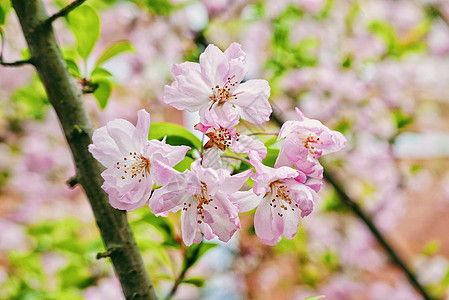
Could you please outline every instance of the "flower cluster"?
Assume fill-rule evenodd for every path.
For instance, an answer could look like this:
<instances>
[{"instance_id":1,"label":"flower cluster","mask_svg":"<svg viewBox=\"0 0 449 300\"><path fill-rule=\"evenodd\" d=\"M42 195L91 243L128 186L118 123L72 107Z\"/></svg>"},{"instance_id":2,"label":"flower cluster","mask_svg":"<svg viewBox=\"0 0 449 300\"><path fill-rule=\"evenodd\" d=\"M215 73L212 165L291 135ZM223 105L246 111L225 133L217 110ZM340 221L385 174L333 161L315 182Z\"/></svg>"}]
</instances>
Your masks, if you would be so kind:
<instances>
[{"instance_id":1,"label":"flower cluster","mask_svg":"<svg viewBox=\"0 0 449 300\"><path fill-rule=\"evenodd\" d=\"M209 138L201 151L201 156L184 172L179 172L172 168L184 158L190 147L168 145L165 140L148 140L150 117L145 110L139 111L136 128L126 120L114 120L94 132L92 145L88 148L96 159L107 168L101 175L105 180L102 188L108 193L111 205L118 209L130 211L141 207L149 201L150 210L158 216L167 216L169 212L181 211L181 225L183 241L187 245L201 242L202 238L211 239L217 237L222 241L228 241L240 226L239 214L257 208L254 219L255 232L263 244L275 245L283 238L292 239L298 231L299 219L311 213L317 200L317 193L320 189L323 169L318 160L320 156L341 150L345 144L345 138L338 132L332 131L318 121L306 118L298 109L299 120L284 123L278 136L281 146L274 168L264 165L263 160L267 155L267 149L262 142L249 136L239 134L237 126L241 119L251 123L259 125L268 120L272 110L269 103L270 87L266 80L255 79L242 82L247 74L246 56L239 44L233 43L224 53L214 45L209 45L199 59L199 63L187 62L173 66L172 71L175 81L164 89L164 102L180 110L198 111L201 122L194 127ZM252 168L233 175L223 165L221 156L225 151L240 154L245 153ZM251 177L252 189L239 191Z\"/></svg>"}]
</instances>

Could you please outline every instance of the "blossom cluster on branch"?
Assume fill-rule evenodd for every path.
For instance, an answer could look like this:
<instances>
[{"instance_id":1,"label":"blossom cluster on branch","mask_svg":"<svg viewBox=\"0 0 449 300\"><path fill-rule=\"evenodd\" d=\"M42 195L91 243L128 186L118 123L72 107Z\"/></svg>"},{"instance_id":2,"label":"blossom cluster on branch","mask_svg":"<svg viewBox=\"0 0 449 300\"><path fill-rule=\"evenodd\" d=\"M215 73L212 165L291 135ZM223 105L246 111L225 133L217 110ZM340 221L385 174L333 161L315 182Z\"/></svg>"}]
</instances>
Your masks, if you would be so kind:
<instances>
[{"instance_id":1,"label":"blossom cluster on branch","mask_svg":"<svg viewBox=\"0 0 449 300\"><path fill-rule=\"evenodd\" d=\"M198 63L186 62L174 65L172 71L175 81L164 89L164 102L180 110L198 112L201 122L194 127L210 138L201 150L201 156L191 164L190 169L182 173L172 168L184 159L189 147L168 145L165 140L148 140L150 125L150 115L144 110L139 110L136 127L122 119L113 120L93 133L93 144L88 148L94 157L107 168L102 174L104 180L103 189L108 193L111 206L118 209L132 211L145 205L149 199L150 210L157 216L167 216L169 212L181 211L181 225L183 241L187 246L201 242L203 236L209 240L216 237L226 243L240 227L239 214L257 208L254 219L255 232L263 244L275 245L283 238L292 239L298 231L299 219L312 213L322 182L323 169L318 160L320 156L339 151L345 146L346 140L342 134L331 130L318 121L306 118L297 108L298 120L285 122L281 128L277 139L281 147L273 168L263 164L263 160L267 155L267 147L260 141L238 133L238 125L241 119L259 126L268 120L272 111L269 101L270 87L266 80L254 79L243 82L248 70L246 63L246 55L239 44L233 43L223 53L217 46L209 45L201 55ZM225 151L246 154L253 168L234 174L224 167L221 156ZM252 188L245 191L240 191L247 181Z\"/></svg>"}]
</instances>

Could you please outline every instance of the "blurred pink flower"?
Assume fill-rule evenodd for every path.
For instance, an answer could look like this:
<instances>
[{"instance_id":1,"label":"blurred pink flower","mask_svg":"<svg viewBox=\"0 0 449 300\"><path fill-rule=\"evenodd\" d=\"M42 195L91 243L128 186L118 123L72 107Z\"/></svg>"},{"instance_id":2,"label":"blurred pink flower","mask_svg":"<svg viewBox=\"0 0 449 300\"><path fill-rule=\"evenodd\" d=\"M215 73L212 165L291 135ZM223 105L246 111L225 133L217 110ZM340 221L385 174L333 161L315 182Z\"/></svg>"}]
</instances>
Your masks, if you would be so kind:
<instances>
[{"instance_id":1,"label":"blurred pink flower","mask_svg":"<svg viewBox=\"0 0 449 300\"><path fill-rule=\"evenodd\" d=\"M83 294L86 300L102 300L106 299L111 300L124 300L125 298L122 291L119 280L115 277L111 278L107 278L100 280L96 286L92 286L86 289Z\"/></svg>"},{"instance_id":2,"label":"blurred pink flower","mask_svg":"<svg viewBox=\"0 0 449 300\"><path fill-rule=\"evenodd\" d=\"M280 241L283 236L289 239L293 239L298 230L300 216L304 217L310 214L313 210L314 204L317 200L317 195L314 190L301 183L305 181L305 175L299 171L288 167L271 168L264 165L250 152L250 161L257 171L253 177L254 181L253 190L257 197L253 196L255 202L260 202L254 217L254 224L256 233L261 242L267 245L275 245Z\"/></svg>"},{"instance_id":3,"label":"blurred pink flower","mask_svg":"<svg viewBox=\"0 0 449 300\"><path fill-rule=\"evenodd\" d=\"M233 42L224 53L214 45L209 45L200 56L200 63L185 62L181 64L175 64L172 69L172 73L175 79L171 86L165 86L164 93L164 102L180 110L199 111L201 123L206 126L229 128L239 123L239 117L252 123L260 124L268 120L271 113L271 107L268 101L270 93L270 86L266 80L256 79L241 83L247 73L246 56L239 44Z\"/></svg>"},{"instance_id":4,"label":"blurred pink flower","mask_svg":"<svg viewBox=\"0 0 449 300\"><path fill-rule=\"evenodd\" d=\"M20 225L5 219L0 220L0 232L3 232L0 236L0 251L5 250L25 250L27 242L27 238L24 227Z\"/></svg>"},{"instance_id":5,"label":"blurred pink flower","mask_svg":"<svg viewBox=\"0 0 449 300\"><path fill-rule=\"evenodd\" d=\"M96 130L93 135L93 144L89 145L89 150L97 160L107 168L102 174L105 181L102 187L109 195L110 204L115 208L130 211L142 207L148 199L154 183L163 184L169 180L164 173L158 174L158 165L152 162L159 161L168 165L173 166L182 160L190 147L184 146L171 146L162 141L154 140L148 141L148 134L150 126L150 115L144 110L139 110L136 128L127 120L119 119L108 122L107 125Z\"/></svg>"},{"instance_id":6,"label":"blurred pink flower","mask_svg":"<svg viewBox=\"0 0 449 300\"><path fill-rule=\"evenodd\" d=\"M405 300L419 300L423 298L416 294L411 285L404 281L400 282L396 282L395 286L391 286L391 285L385 282L377 282L371 285L368 296L370 300L382 300L386 299Z\"/></svg>"},{"instance_id":7,"label":"blurred pink flower","mask_svg":"<svg viewBox=\"0 0 449 300\"><path fill-rule=\"evenodd\" d=\"M175 212L182 209L181 218L182 237L185 245L189 246L193 243L200 243L202 239L201 231L204 234L205 238L209 240L217 236L222 241L227 242L238 228L240 228L240 221L238 217L239 205L232 203L230 195L236 193L251 175L252 171L248 170L233 176L227 170L221 169L216 170L202 167L199 161L195 161L191 166L191 171L187 170L182 173L180 173L171 168L156 162L161 168L165 168L165 173L172 173L170 182L162 187L154 191L149 203L150 210L158 216L167 216L169 212ZM233 195L232 201L239 202L242 197L237 197L240 195Z\"/></svg>"}]
</instances>

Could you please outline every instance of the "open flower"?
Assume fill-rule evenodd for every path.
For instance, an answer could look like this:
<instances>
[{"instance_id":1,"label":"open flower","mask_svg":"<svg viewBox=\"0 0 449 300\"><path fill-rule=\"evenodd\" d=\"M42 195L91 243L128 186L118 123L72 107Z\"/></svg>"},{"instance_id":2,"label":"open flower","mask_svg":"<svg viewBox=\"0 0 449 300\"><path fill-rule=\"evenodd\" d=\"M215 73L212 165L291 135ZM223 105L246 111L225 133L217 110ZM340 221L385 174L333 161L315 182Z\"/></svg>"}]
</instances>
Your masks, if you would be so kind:
<instances>
[{"instance_id":1,"label":"open flower","mask_svg":"<svg viewBox=\"0 0 449 300\"><path fill-rule=\"evenodd\" d=\"M281 240L282 236L288 239L293 239L298 230L300 217L304 217L310 214L313 210L314 204L317 200L317 195L315 191L304 184L305 179L305 175L301 172L288 167L272 168L264 165L250 152L250 161L257 171L253 177L254 181L253 191L258 196L260 203L256 211L254 219L254 224L256 233L261 242L267 245L275 245ZM257 202L254 198L251 202Z\"/></svg>"},{"instance_id":2,"label":"open flower","mask_svg":"<svg viewBox=\"0 0 449 300\"><path fill-rule=\"evenodd\" d=\"M235 194L250 176L252 171L248 170L237 175L231 176L229 172L223 169L215 170L211 168L205 168L200 165L199 161L195 161L191 166L191 171L187 170L181 173L156 162L161 168L165 168L165 173L171 173L171 179L169 183L154 191L149 203L150 210L158 216L167 216L169 212L175 212L182 209L181 218L181 223L182 235L185 245L189 246L193 243L200 243L202 239L201 231L207 240L211 239L217 236L222 241L227 242L238 228L240 228L240 221L238 217L239 206L231 202L230 195ZM237 202L238 199L231 198Z\"/></svg>"},{"instance_id":3,"label":"open flower","mask_svg":"<svg viewBox=\"0 0 449 300\"><path fill-rule=\"evenodd\" d=\"M110 204L115 208L130 211L134 210L143 206L149 197L154 183L163 184L169 180L169 174L161 173L153 161L158 161L169 166L174 166L184 158L186 153L190 148L186 146L174 146L168 145L163 141L154 140L148 141L148 134L150 126L150 115L143 109L138 112L138 119L136 127L126 120L118 119L108 122L105 126L95 130L93 134L93 144L89 145L89 152L107 169L101 174L105 181L102 187L109 195Z\"/></svg>"},{"instance_id":4,"label":"open flower","mask_svg":"<svg viewBox=\"0 0 449 300\"><path fill-rule=\"evenodd\" d=\"M288 166L295 166L296 168L312 178L322 178L323 170L317 159L323 155L339 151L345 146L346 139L340 132L331 130L327 127L317 120L306 118L298 108L296 110L299 116L299 121L286 121L281 128L278 139L284 139L279 155L276 162L275 167Z\"/></svg>"},{"instance_id":5,"label":"open flower","mask_svg":"<svg viewBox=\"0 0 449 300\"><path fill-rule=\"evenodd\" d=\"M270 86L266 80L256 79L241 83L247 73L246 56L239 44L233 43L223 52L214 45L209 45L200 56L199 63L186 62L172 66L172 73L175 79L171 86L164 86L164 102L180 110L199 111L201 123L206 126L229 128L239 123L239 117L252 123L259 124L268 121L272 110L268 100L270 93Z\"/></svg>"}]
</instances>

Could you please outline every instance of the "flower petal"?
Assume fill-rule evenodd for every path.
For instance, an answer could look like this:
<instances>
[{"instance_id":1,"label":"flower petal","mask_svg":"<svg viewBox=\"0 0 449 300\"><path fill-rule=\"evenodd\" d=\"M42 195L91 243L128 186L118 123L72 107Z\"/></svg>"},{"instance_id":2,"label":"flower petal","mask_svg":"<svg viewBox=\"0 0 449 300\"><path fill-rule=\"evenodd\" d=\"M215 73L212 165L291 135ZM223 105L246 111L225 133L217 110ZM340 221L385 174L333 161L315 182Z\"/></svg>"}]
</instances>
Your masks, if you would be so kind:
<instances>
[{"instance_id":1,"label":"flower petal","mask_svg":"<svg viewBox=\"0 0 449 300\"><path fill-rule=\"evenodd\" d=\"M229 68L229 63L226 57L222 51L216 46L210 43L206 48L204 52L200 56L199 61L200 63L201 73L204 79L208 86L213 87L216 85L222 86L225 82L226 75L228 74Z\"/></svg>"},{"instance_id":2,"label":"flower petal","mask_svg":"<svg viewBox=\"0 0 449 300\"><path fill-rule=\"evenodd\" d=\"M259 205L264 195L262 194L258 196L254 194L253 190L251 189L247 191L239 191L229 195L230 201L238 206L239 213L242 213L247 212L253 209Z\"/></svg>"},{"instance_id":3,"label":"flower petal","mask_svg":"<svg viewBox=\"0 0 449 300\"><path fill-rule=\"evenodd\" d=\"M270 200L266 197L265 197L260 204L257 209L254 218L254 225L256 234L261 242L267 245L275 246L281 239L281 233L276 230L273 225L273 219L272 212L270 204Z\"/></svg>"},{"instance_id":4,"label":"flower petal","mask_svg":"<svg viewBox=\"0 0 449 300\"><path fill-rule=\"evenodd\" d=\"M123 158L122 154L119 150L116 143L114 141L109 135L105 126L95 130L93 134L92 141L93 139L93 144L89 145L89 152L91 152L95 159L97 159L104 167L109 168L114 167L117 161Z\"/></svg>"},{"instance_id":5,"label":"flower petal","mask_svg":"<svg viewBox=\"0 0 449 300\"><path fill-rule=\"evenodd\" d=\"M258 79L254 79L241 84L233 91L234 94L238 94L235 99L231 100L230 102L235 105L242 119L255 124L261 124L266 121L268 121L272 110L271 106L268 101L270 94L270 86L266 80Z\"/></svg>"},{"instance_id":6,"label":"flower petal","mask_svg":"<svg viewBox=\"0 0 449 300\"><path fill-rule=\"evenodd\" d=\"M182 237L183 241L186 246L190 246L194 242L198 228L198 216L197 212L196 207L191 207L186 210L182 211L181 216L181 225Z\"/></svg>"}]
</instances>

